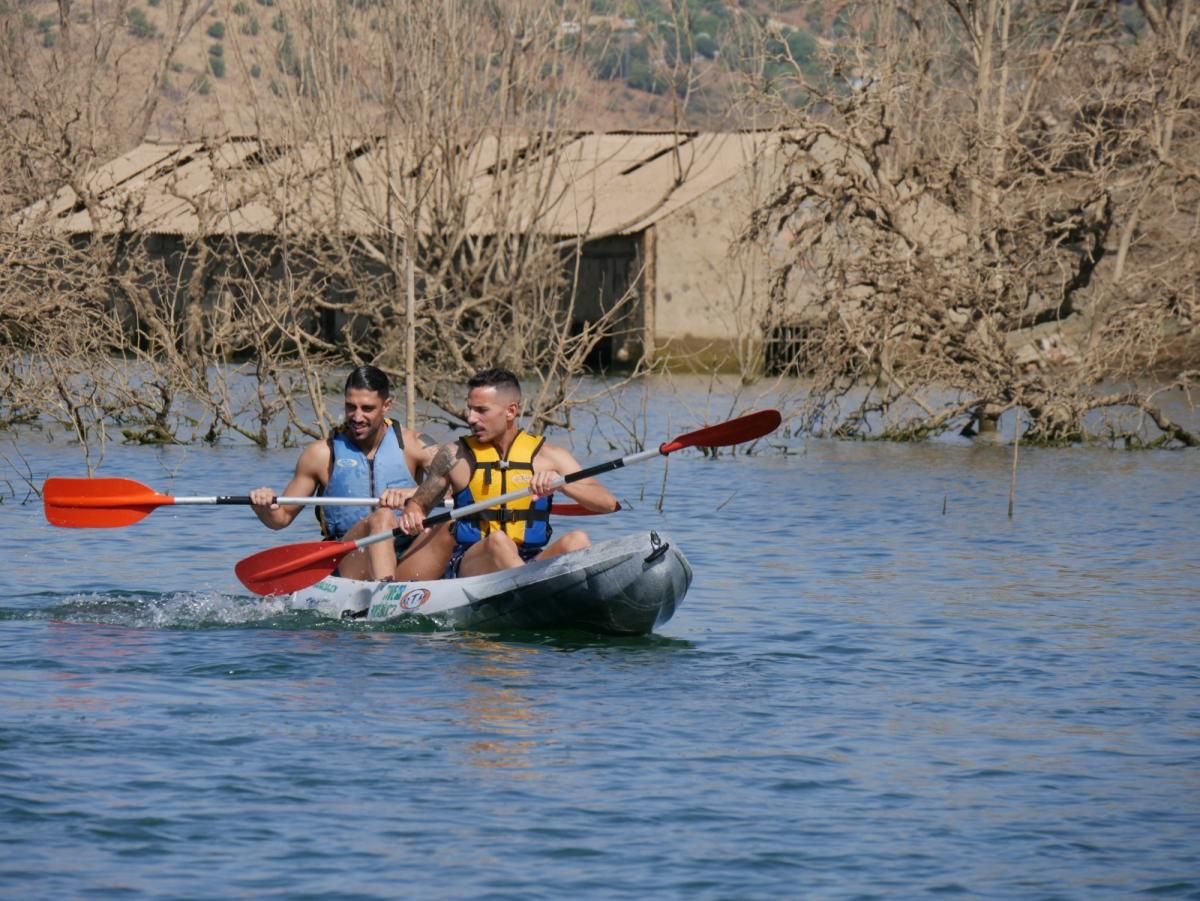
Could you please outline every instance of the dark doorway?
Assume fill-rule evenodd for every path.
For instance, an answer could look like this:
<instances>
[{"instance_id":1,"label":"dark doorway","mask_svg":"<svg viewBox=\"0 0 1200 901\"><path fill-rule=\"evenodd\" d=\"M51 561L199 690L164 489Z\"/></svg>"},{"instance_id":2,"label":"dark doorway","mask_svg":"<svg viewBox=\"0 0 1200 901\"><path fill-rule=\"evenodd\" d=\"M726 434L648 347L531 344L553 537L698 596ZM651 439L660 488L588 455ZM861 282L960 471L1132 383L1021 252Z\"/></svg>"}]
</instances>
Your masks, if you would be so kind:
<instances>
[{"instance_id":1,"label":"dark doorway","mask_svg":"<svg viewBox=\"0 0 1200 901\"><path fill-rule=\"evenodd\" d=\"M615 319L606 329L608 333L596 345L586 359L588 368L597 371L630 368L637 364L642 355L642 302L637 282L639 267L637 238L621 236L590 242L584 247L579 263L577 291L572 314L572 334L581 334L587 325L597 323L609 312L620 306Z\"/></svg>"}]
</instances>

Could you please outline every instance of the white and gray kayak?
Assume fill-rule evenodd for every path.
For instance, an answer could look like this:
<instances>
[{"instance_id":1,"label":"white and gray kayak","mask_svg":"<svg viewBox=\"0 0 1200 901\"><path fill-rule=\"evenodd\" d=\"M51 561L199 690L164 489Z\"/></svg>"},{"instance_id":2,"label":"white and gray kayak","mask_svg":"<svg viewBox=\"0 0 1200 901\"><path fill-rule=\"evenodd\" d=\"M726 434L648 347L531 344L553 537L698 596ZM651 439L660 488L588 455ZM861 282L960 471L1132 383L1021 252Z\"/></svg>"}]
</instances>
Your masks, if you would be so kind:
<instances>
[{"instance_id":1,"label":"white and gray kayak","mask_svg":"<svg viewBox=\"0 0 1200 901\"><path fill-rule=\"evenodd\" d=\"M592 547L496 573L445 580L400 582L359 581L332 576L289 596L289 609L316 611L328 617L383 622L408 618L429 620L445 628L490 632L517 630L573 629L612 635L646 635L671 618L691 583L692 569L683 554L665 535L650 531L599 542Z\"/></svg>"}]
</instances>

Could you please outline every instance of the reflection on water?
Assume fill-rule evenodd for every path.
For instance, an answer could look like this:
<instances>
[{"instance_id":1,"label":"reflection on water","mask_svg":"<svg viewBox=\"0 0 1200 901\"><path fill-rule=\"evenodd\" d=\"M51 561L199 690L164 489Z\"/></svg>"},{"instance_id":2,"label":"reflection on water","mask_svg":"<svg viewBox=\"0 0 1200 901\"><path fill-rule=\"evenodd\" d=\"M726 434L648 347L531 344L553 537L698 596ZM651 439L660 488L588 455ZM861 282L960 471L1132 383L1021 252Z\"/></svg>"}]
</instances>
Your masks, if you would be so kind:
<instances>
[{"instance_id":1,"label":"reflection on water","mask_svg":"<svg viewBox=\"0 0 1200 901\"><path fill-rule=\"evenodd\" d=\"M546 728L523 690L536 673L526 663L530 657L541 653L537 648L506 644L480 637L473 637L464 642L463 648L471 653L460 659L463 692L461 697L451 700L450 707L458 712L460 725L467 734L475 734L464 743L470 764L477 767L511 770L530 770L530 756ZM525 778L533 778L535 774L527 774Z\"/></svg>"}]
</instances>

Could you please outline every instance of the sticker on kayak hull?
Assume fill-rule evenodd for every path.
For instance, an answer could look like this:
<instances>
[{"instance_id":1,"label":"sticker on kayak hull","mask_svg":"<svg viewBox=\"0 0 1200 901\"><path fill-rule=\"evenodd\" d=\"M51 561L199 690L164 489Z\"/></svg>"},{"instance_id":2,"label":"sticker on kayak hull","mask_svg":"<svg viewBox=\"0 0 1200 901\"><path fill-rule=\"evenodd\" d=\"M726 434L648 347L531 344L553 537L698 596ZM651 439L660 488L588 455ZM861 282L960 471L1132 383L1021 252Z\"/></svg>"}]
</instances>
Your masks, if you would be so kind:
<instances>
[{"instance_id":1,"label":"sticker on kayak hull","mask_svg":"<svg viewBox=\"0 0 1200 901\"><path fill-rule=\"evenodd\" d=\"M430 598L430 590L425 588L417 588L410 591L401 598L401 608L409 612L413 611L421 607Z\"/></svg>"},{"instance_id":2,"label":"sticker on kayak hull","mask_svg":"<svg viewBox=\"0 0 1200 901\"><path fill-rule=\"evenodd\" d=\"M393 601L401 598L407 587L404 583L389 586L384 592L381 599L383 601Z\"/></svg>"},{"instance_id":3,"label":"sticker on kayak hull","mask_svg":"<svg viewBox=\"0 0 1200 901\"><path fill-rule=\"evenodd\" d=\"M370 619L386 619L400 612L410 613L419 609L431 596L430 590L426 588L414 588L404 592L406 586L402 585L389 588L382 599L371 604L369 614Z\"/></svg>"}]
</instances>

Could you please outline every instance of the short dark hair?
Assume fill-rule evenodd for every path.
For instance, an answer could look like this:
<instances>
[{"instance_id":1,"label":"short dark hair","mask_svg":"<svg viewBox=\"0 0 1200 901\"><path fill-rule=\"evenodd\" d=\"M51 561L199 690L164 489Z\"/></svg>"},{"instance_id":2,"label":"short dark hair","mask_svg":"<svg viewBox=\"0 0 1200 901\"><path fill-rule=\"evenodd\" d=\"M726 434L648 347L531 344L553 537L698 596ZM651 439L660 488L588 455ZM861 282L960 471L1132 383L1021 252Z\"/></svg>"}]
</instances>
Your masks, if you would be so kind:
<instances>
[{"instance_id":1,"label":"short dark hair","mask_svg":"<svg viewBox=\"0 0 1200 901\"><path fill-rule=\"evenodd\" d=\"M517 398L521 398L521 387L516 375L507 369L499 368L489 368L478 371L470 377L467 383L468 392L479 387L492 387L498 390L507 389L515 393Z\"/></svg>"},{"instance_id":2,"label":"short dark hair","mask_svg":"<svg viewBox=\"0 0 1200 901\"><path fill-rule=\"evenodd\" d=\"M387 375L377 367L370 365L361 365L350 372L346 380L344 391L348 392L353 389L363 389L376 392L383 398L390 398L390 384Z\"/></svg>"}]
</instances>

